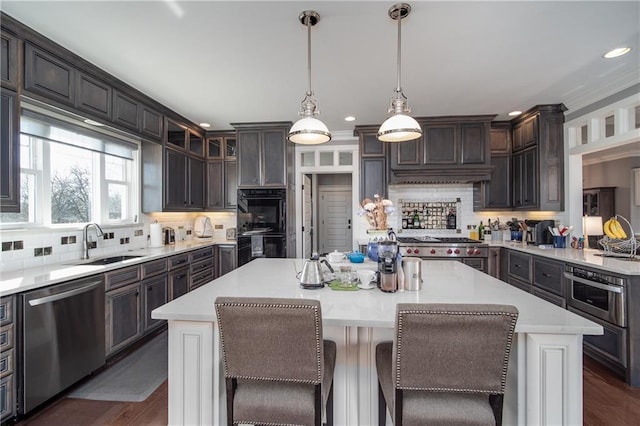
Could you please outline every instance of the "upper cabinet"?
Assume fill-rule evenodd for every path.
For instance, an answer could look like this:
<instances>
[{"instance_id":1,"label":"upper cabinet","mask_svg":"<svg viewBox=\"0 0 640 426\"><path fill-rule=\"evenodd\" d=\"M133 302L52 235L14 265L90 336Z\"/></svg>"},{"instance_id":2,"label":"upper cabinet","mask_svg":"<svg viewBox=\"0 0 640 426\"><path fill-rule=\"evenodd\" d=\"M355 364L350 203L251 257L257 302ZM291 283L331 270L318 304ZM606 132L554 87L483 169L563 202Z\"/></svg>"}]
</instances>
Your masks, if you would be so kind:
<instances>
[{"instance_id":1,"label":"upper cabinet","mask_svg":"<svg viewBox=\"0 0 640 426\"><path fill-rule=\"evenodd\" d=\"M489 145L491 120L495 117L492 115L484 116L461 116L417 118L423 130L423 136L415 140L389 145L389 179L391 183L426 183L449 182L467 182L485 180L489 179L491 170Z\"/></svg>"},{"instance_id":2,"label":"upper cabinet","mask_svg":"<svg viewBox=\"0 0 640 426\"><path fill-rule=\"evenodd\" d=\"M19 129L19 114L17 93L4 89L0 93L0 212L20 212L20 197L19 184L20 174Z\"/></svg>"},{"instance_id":3,"label":"upper cabinet","mask_svg":"<svg viewBox=\"0 0 640 426\"><path fill-rule=\"evenodd\" d=\"M71 107L75 106L75 81L76 71L74 67L70 64L29 43L25 43L24 53L25 57L24 80L24 89L25 91L60 103Z\"/></svg>"},{"instance_id":4,"label":"upper cabinet","mask_svg":"<svg viewBox=\"0 0 640 426\"><path fill-rule=\"evenodd\" d=\"M380 142L377 138L377 133L379 126L355 126L354 135L359 137L360 167L360 200L367 198L373 199L374 195L378 194L382 196L387 196L388 184L388 163L387 156L389 143ZM411 141L398 144L403 145L407 144L409 150L417 145ZM403 158L411 157L410 155L403 156Z\"/></svg>"},{"instance_id":5,"label":"upper cabinet","mask_svg":"<svg viewBox=\"0 0 640 426\"><path fill-rule=\"evenodd\" d=\"M287 134L291 126L291 122L274 122L270 123L232 123L237 133L237 159L238 187L242 188L261 187L286 187L288 182L287 177L291 175L291 170L294 165L288 160L292 157L293 145L287 139Z\"/></svg>"},{"instance_id":6,"label":"upper cabinet","mask_svg":"<svg viewBox=\"0 0 640 426\"><path fill-rule=\"evenodd\" d=\"M0 79L2 87L17 90L18 88L18 77L19 73L18 69L19 65L18 60L18 52L20 40L5 31L1 31L0 34L1 49L0 64Z\"/></svg>"},{"instance_id":7,"label":"upper cabinet","mask_svg":"<svg viewBox=\"0 0 640 426\"><path fill-rule=\"evenodd\" d=\"M512 200L514 208L526 210L564 211L564 156L563 127L565 106L561 104L537 106L524 113L519 117L511 121L513 128L513 183Z\"/></svg>"},{"instance_id":8,"label":"upper cabinet","mask_svg":"<svg viewBox=\"0 0 640 426\"><path fill-rule=\"evenodd\" d=\"M488 210L511 209L512 204L511 200L512 194L512 160L511 156L512 144L512 131L510 122L492 122L491 126L490 143L491 166L493 167L490 180L474 183L474 210Z\"/></svg>"},{"instance_id":9,"label":"upper cabinet","mask_svg":"<svg viewBox=\"0 0 640 426\"><path fill-rule=\"evenodd\" d=\"M210 211L227 210L235 210L237 202L237 171L236 155L237 141L235 132L230 133L226 132L208 132L206 140L206 155L207 165L206 180L207 186L206 209Z\"/></svg>"}]
</instances>

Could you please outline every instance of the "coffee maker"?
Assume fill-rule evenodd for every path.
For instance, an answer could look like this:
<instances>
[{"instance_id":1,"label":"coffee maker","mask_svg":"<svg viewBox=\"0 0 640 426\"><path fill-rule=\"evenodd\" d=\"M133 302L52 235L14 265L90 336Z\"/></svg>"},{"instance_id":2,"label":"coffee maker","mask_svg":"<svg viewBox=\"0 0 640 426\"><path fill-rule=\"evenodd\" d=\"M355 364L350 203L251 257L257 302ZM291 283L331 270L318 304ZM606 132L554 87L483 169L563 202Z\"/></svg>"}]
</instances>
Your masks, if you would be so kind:
<instances>
[{"instance_id":1,"label":"coffee maker","mask_svg":"<svg viewBox=\"0 0 640 426\"><path fill-rule=\"evenodd\" d=\"M398 247L396 241L383 241L378 243L378 269L380 284L380 289L384 292L396 292L398 288L397 273L397 263Z\"/></svg>"}]
</instances>

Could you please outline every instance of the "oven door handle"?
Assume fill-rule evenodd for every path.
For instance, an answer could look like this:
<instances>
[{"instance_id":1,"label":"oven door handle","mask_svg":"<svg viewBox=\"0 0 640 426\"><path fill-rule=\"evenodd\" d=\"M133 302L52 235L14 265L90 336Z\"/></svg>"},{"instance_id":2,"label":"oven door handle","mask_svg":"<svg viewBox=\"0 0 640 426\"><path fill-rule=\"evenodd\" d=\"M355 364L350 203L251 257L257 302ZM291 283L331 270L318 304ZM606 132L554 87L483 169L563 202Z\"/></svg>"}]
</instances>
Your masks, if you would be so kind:
<instances>
[{"instance_id":1,"label":"oven door handle","mask_svg":"<svg viewBox=\"0 0 640 426\"><path fill-rule=\"evenodd\" d=\"M567 279L583 284L593 287L617 293L623 293L623 287L617 286L613 286L592 281L581 278L570 274L565 272L564 275Z\"/></svg>"}]
</instances>

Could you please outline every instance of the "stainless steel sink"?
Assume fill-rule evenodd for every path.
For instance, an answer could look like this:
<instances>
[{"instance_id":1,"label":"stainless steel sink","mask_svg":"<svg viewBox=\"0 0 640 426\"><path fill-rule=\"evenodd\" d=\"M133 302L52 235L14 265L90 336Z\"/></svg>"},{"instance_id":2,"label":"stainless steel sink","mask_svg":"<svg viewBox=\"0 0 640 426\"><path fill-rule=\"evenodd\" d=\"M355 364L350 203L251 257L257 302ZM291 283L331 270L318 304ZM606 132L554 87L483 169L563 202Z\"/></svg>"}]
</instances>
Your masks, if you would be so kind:
<instances>
[{"instance_id":1,"label":"stainless steel sink","mask_svg":"<svg viewBox=\"0 0 640 426\"><path fill-rule=\"evenodd\" d=\"M84 261L76 263L78 265L106 265L126 260L131 259L143 257L140 255L121 255L119 256L115 256L100 258L94 260Z\"/></svg>"}]
</instances>

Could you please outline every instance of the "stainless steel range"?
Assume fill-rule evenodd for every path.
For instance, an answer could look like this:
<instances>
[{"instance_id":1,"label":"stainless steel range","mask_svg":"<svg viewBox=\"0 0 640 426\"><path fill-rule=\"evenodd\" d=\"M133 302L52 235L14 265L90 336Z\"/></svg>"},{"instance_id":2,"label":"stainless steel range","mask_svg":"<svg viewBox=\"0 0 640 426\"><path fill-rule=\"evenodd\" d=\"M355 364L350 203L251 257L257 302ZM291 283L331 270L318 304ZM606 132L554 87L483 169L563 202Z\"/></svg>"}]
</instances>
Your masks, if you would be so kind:
<instances>
[{"instance_id":1,"label":"stainless steel range","mask_svg":"<svg viewBox=\"0 0 640 426\"><path fill-rule=\"evenodd\" d=\"M479 241L462 237L439 237L422 236L418 237L397 237L399 251L403 257L409 256L435 260L453 260L462 262L484 272L487 272L488 255L488 245Z\"/></svg>"}]
</instances>

